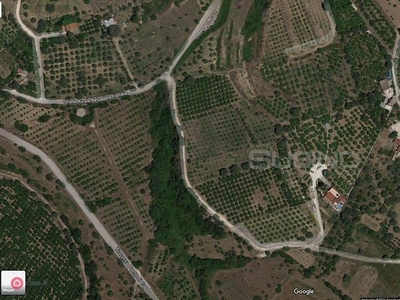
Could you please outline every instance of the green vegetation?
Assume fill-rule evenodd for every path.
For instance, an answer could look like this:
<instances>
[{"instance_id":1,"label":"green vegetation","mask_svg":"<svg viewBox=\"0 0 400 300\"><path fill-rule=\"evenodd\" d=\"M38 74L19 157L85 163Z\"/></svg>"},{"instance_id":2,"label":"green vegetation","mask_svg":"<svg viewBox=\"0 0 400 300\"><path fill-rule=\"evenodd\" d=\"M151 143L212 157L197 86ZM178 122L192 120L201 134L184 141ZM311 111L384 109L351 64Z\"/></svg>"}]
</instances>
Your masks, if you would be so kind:
<instances>
[{"instance_id":1,"label":"green vegetation","mask_svg":"<svg viewBox=\"0 0 400 300\"><path fill-rule=\"evenodd\" d=\"M7 14L4 10L2 19L0 21L0 44L7 47L2 50L2 56L5 61L0 58L0 63L6 72L3 78L0 75L0 88L5 87L16 89L21 92L34 96L36 96L36 83L28 81L26 84L20 84L20 81L15 80L17 76L17 69L19 68L31 73L35 72L33 63L34 59L32 41L29 36L24 33L18 26L16 21L12 14Z\"/></svg>"},{"instance_id":2,"label":"green vegetation","mask_svg":"<svg viewBox=\"0 0 400 300\"><path fill-rule=\"evenodd\" d=\"M245 61L249 61L252 57L252 56L254 49L254 41L252 40L245 42L243 46L243 60Z\"/></svg>"},{"instance_id":3,"label":"green vegetation","mask_svg":"<svg viewBox=\"0 0 400 300\"><path fill-rule=\"evenodd\" d=\"M17 129L22 132L27 132L29 129L29 127L25 124L19 121L15 121L14 125L16 129Z\"/></svg>"},{"instance_id":4,"label":"green vegetation","mask_svg":"<svg viewBox=\"0 0 400 300\"><path fill-rule=\"evenodd\" d=\"M211 235L217 238L225 237L225 232L216 221L209 218L203 219L203 211L186 188L183 183L177 161L179 140L173 123L168 105L168 94L165 84L161 83L155 87L157 94L152 106L150 116L152 124L151 130L154 146L152 163L148 168L150 179L150 188L153 201L150 207L150 213L157 228L155 235L156 241L167 246L170 252L178 263L189 268L199 282L199 288L202 299L208 299L208 287L213 273L217 270L244 266L250 260L242 256L237 256L231 252L225 253L225 259L201 259L195 256L190 256L185 249L185 243L192 239L193 235ZM161 286L165 292L171 291L170 282L164 281ZM171 218L172 214L176 217ZM172 297L174 295L166 295Z\"/></svg>"},{"instance_id":5,"label":"green vegetation","mask_svg":"<svg viewBox=\"0 0 400 300\"><path fill-rule=\"evenodd\" d=\"M213 32L217 31L219 29L226 23L229 13L232 0L222 0L222 3L219 12L218 16L214 24L206 31L200 35L201 36L192 42L192 43L186 51L182 56L178 63L176 65L175 69L179 69L179 68L194 51L196 49L203 43L207 36Z\"/></svg>"},{"instance_id":6,"label":"green vegetation","mask_svg":"<svg viewBox=\"0 0 400 300\"><path fill-rule=\"evenodd\" d=\"M252 36L257 33L262 29L263 23L263 14L269 7L272 1L270 0L253 0L253 3L247 15L246 21L242 30L241 34L244 35L246 41L247 40Z\"/></svg>"},{"instance_id":7,"label":"green vegetation","mask_svg":"<svg viewBox=\"0 0 400 300\"><path fill-rule=\"evenodd\" d=\"M72 242L68 234L55 226L54 222L58 220L49 214L54 214L49 205L46 205L38 199L36 194L28 190L17 181L0 179L0 192L3 208L0 223L2 229L0 235L1 242L0 250L3 254L0 260L4 269L15 270L25 270L30 281L35 281L47 282L41 286L27 288L27 298L42 298L45 293L48 298L65 299L81 299L83 292L83 287L79 269L79 262L77 258L77 253L73 251Z\"/></svg>"},{"instance_id":8,"label":"green vegetation","mask_svg":"<svg viewBox=\"0 0 400 300\"><path fill-rule=\"evenodd\" d=\"M395 43L396 38L396 34L395 29L377 3L372 0L355 0L354 3L362 13L368 21L368 24L375 30L385 43L388 47L388 51L392 51Z\"/></svg>"},{"instance_id":9,"label":"green vegetation","mask_svg":"<svg viewBox=\"0 0 400 300\"><path fill-rule=\"evenodd\" d=\"M114 93L131 87L129 77L123 64L111 40L104 38L103 40L97 31L90 23L83 27L81 33L77 35L69 34L65 37L44 39L41 44L43 54L46 86L46 96L59 98L61 96L68 98L79 98L95 96L101 94Z\"/></svg>"},{"instance_id":10,"label":"green vegetation","mask_svg":"<svg viewBox=\"0 0 400 300\"><path fill-rule=\"evenodd\" d=\"M150 214L154 221L157 228L155 235L157 241L175 248L175 252L178 256L183 250L184 241L191 235L205 235L210 234L216 237L221 237L225 235L223 229L210 219L204 220L202 212L199 208L197 203L188 191L180 178L180 170L176 167L177 163L175 160L178 154L178 139L168 106L164 105L168 102L168 96L164 84L160 84L155 88L157 95L153 103L150 115L152 123L151 135L153 136L154 149L152 153L153 159L152 163L148 168L150 179L150 185L151 195L153 199L150 209ZM176 215L172 219L170 215Z\"/></svg>"},{"instance_id":11,"label":"green vegetation","mask_svg":"<svg viewBox=\"0 0 400 300\"><path fill-rule=\"evenodd\" d=\"M213 76L203 77L196 79L190 76L186 77L184 81L177 84L177 96L180 114L182 115L183 120L206 116L208 111L224 105L238 100L233 88L228 78L224 76L215 75Z\"/></svg>"}]
</instances>

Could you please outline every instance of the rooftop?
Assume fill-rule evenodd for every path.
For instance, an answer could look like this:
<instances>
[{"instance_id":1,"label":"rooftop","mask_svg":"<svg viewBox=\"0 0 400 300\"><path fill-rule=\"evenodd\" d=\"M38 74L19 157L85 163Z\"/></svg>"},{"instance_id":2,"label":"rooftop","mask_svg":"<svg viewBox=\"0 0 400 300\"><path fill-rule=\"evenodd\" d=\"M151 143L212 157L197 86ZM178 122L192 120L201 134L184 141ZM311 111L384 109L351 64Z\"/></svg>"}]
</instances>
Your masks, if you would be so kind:
<instances>
[{"instance_id":1,"label":"rooftop","mask_svg":"<svg viewBox=\"0 0 400 300\"><path fill-rule=\"evenodd\" d=\"M105 20L104 19L103 23L105 27L110 27L112 25L117 25L117 22L115 18L113 17L110 18Z\"/></svg>"},{"instance_id":2,"label":"rooftop","mask_svg":"<svg viewBox=\"0 0 400 300\"><path fill-rule=\"evenodd\" d=\"M324 196L327 200L328 199L331 204L335 209L335 210L340 211L343 206L344 203L346 203L347 199L339 192L333 187L331 187L326 193Z\"/></svg>"}]
</instances>

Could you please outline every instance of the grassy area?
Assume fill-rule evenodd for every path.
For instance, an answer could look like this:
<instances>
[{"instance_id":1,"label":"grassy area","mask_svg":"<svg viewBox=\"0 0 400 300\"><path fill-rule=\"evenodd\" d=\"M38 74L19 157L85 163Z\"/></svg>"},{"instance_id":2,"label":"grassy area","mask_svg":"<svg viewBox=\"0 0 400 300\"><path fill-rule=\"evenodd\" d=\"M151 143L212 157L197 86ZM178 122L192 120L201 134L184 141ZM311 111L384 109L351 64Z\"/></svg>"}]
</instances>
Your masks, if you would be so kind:
<instances>
[{"instance_id":1,"label":"grassy area","mask_svg":"<svg viewBox=\"0 0 400 300\"><path fill-rule=\"evenodd\" d=\"M242 36L243 34L246 40L247 40L252 36L257 33L262 29L263 25L263 13L267 10L270 5L272 1L270 0L264 1L266 0L253 0L253 3L247 15L247 18L244 26L242 29Z\"/></svg>"}]
</instances>

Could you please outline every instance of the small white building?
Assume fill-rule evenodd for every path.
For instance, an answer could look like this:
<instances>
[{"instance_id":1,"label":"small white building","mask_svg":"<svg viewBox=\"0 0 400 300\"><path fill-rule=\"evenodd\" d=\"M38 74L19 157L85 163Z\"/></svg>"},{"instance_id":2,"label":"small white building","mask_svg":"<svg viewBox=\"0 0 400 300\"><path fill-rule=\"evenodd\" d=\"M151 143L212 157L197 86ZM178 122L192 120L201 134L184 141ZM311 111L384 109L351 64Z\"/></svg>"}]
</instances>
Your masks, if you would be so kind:
<instances>
[{"instance_id":1,"label":"small white building","mask_svg":"<svg viewBox=\"0 0 400 300\"><path fill-rule=\"evenodd\" d=\"M109 27L112 25L117 25L117 21L116 21L115 17L111 17L111 18L104 20L103 21L103 25L108 28Z\"/></svg>"}]
</instances>

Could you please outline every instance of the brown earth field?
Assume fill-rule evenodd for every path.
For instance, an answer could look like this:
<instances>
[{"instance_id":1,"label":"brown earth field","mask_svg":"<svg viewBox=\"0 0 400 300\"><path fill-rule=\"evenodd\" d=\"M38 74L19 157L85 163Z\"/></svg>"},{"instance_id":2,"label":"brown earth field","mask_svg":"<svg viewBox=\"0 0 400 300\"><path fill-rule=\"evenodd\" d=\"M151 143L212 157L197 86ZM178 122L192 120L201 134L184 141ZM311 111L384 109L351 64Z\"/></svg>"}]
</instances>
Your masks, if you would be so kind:
<instances>
[{"instance_id":1,"label":"brown earth field","mask_svg":"<svg viewBox=\"0 0 400 300\"><path fill-rule=\"evenodd\" d=\"M394 26L397 29L400 25L400 6L398 1L396 0L375 0L375 1L382 10L384 13Z\"/></svg>"},{"instance_id":2,"label":"brown earth field","mask_svg":"<svg viewBox=\"0 0 400 300\"><path fill-rule=\"evenodd\" d=\"M390 264L383 265L381 264L369 264L343 259L336 265L336 270L329 275L325 280L326 280L335 286L352 299L359 299L363 297L395 297L399 295L400 291L399 279L400 273L400 269L398 265ZM350 278L347 280L342 280L346 274Z\"/></svg>"},{"instance_id":3,"label":"brown earth field","mask_svg":"<svg viewBox=\"0 0 400 300\"><path fill-rule=\"evenodd\" d=\"M378 277L378 273L376 267L373 265L366 265L358 264L353 261L345 260L341 260L336 267L336 271L330 274L327 281L334 285L341 290L345 294L349 296L353 299L357 299L364 296L368 295L369 291L374 285ZM344 278L345 275L350 277L350 281L345 281Z\"/></svg>"},{"instance_id":4,"label":"brown earth field","mask_svg":"<svg viewBox=\"0 0 400 300\"><path fill-rule=\"evenodd\" d=\"M253 261L248 264L243 268L216 272L211 281L212 283L212 288L209 293L216 299L243 300L245 295L245 299L253 299L254 296L259 296L263 297L272 293L278 284L282 282L288 275L289 268L285 266L283 258L279 257L273 258L265 258Z\"/></svg>"},{"instance_id":5,"label":"brown earth field","mask_svg":"<svg viewBox=\"0 0 400 300\"><path fill-rule=\"evenodd\" d=\"M275 300L305 300L309 299L318 300L324 299L329 300L339 300L340 298L333 293L328 287L326 287L321 279L311 278L307 279L302 277L299 273L297 273L290 276L282 285L282 290L280 293L274 292L270 299ZM296 288L300 290L304 290L313 289L315 293L307 295L295 294L294 289Z\"/></svg>"},{"instance_id":6,"label":"brown earth field","mask_svg":"<svg viewBox=\"0 0 400 300\"><path fill-rule=\"evenodd\" d=\"M256 253L253 251L248 250L245 246L238 244L236 240L230 235L220 240L216 240L209 236L195 236L193 241L190 245L190 248L188 250L189 254L198 256L198 257L202 258L223 259L224 253L234 249L237 255L242 255L250 257L254 257Z\"/></svg>"},{"instance_id":7,"label":"brown earth field","mask_svg":"<svg viewBox=\"0 0 400 300\"><path fill-rule=\"evenodd\" d=\"M21 18L24 23L32 29L36 30L37 26L37 22L33 23L29 20L34 17L37 21L41 19L49 19L58 18L68 14L73 15L77 11L81 13L81 15L84 10L86 15L90 15L92 12L92 8L89 4L85 4L83 0L54 1L32 0L27 1L22 1L21 8ZM46 10L46 4L54 4L54 12L51 13ZM24 4L28 4L28 8L24 10Z\"/></svg>"}]
</instances>

